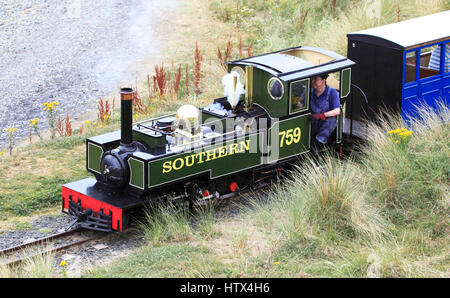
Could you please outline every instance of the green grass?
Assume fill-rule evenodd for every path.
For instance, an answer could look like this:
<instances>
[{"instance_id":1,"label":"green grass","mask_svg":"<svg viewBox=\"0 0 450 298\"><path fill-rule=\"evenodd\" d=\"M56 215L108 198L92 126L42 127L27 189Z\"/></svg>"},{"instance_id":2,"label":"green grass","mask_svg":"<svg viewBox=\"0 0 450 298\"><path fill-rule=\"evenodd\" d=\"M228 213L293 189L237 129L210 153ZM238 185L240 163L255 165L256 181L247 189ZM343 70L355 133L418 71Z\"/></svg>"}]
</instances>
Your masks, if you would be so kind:
<instances>
[{"instance_id":1,"label":"green grass","mask_svg":"<svg viewBox=\"0 0 450 298\"><path fill-rule=\"evenodd\" d=\"M149 277L167 278L198 277L216 277L218 276L225 277L229 274L226 266L217 260L210 250L201 246L195 246L186 242L178 242L156 247L150 246L141 249L128 258L115 262L113 266L90 270L84 277L132 277L136 278Z\"/></svg>"}]
</instances>

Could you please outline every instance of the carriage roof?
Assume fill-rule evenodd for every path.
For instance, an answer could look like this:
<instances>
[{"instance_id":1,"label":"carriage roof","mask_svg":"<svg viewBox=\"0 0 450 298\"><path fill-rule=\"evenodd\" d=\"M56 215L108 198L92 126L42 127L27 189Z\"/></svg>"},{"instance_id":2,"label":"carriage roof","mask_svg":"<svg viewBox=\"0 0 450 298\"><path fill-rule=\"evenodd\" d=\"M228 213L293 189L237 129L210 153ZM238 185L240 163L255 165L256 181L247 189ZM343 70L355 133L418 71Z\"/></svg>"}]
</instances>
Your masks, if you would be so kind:
<instances>
[{"instance_id":1,"label":"carriage roof","mask_svg":"<svg viewBox=\"0 0 450 298\"><path fill-rule=\"evenodd\" d=\"M266 54L228 62L230 64L254 66L274 75L285 81L290 81L306 77L328 73L351 66L355 63L345 57L333 52L318 48L312 47L302 47L300 46L286 49Z\"/></svg>"},{"instance_id":2,"label":"carriage roof","mask_svg":"<svg viewBox=\"0 0 450 298\"><path fill-rule=\"evenodd\" d=\"M347 34L349 40L361 41L367 43L400 50L406 50L431 44L450 39L450 10L446 11L413 19L368 29Z\"/></svg>"}]
</instances>

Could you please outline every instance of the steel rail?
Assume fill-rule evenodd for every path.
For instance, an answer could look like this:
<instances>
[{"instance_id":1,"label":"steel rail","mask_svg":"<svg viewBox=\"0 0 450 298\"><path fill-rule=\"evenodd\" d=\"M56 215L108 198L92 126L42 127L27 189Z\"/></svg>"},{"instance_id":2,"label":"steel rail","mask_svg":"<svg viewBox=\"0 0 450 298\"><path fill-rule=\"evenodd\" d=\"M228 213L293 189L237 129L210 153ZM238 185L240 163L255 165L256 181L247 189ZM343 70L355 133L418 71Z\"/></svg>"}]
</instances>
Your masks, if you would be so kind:
<instances>
[{"instance_id":1,"label":"steel rail","mask_svg":"<svg viewBox=\"0 0 450 298\"><path fill-rule=\"evenodd\" d=\"M0 251L0 257L23 251L31 247L46 243L59 238L72 235L83 230L85 230L81 228L71 230L62 232L38 239L38 240L8 248ZM96 234L96 235L82 239L66 244L62 245L22 257L14 259L15 260L0 264L7 266L16 265L22 262L27 259L35 257L42 254L60 251L74 246L80 245L86 242L105 237L108 234Z\"/></svg>"}]
</instances>

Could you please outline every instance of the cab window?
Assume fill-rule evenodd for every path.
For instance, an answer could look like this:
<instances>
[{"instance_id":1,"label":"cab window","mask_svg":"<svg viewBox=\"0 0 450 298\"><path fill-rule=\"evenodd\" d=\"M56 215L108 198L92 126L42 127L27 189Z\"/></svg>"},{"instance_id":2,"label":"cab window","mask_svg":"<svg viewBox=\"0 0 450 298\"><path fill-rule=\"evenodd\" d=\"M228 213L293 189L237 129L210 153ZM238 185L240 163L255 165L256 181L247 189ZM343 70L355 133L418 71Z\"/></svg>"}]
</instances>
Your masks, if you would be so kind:
<instances>
[{"instance_id":1,"label":"cab window","mask_svg":"<svg viewBox=\"0 0 450 298\"><path fill-rule=\"evenodd\" d=\"M309 107L310 80L309 78L307 79L300 80L291 83L290 88L290 113L295 113L300 111L307 110Z\"/></svg>"}]
</instances>

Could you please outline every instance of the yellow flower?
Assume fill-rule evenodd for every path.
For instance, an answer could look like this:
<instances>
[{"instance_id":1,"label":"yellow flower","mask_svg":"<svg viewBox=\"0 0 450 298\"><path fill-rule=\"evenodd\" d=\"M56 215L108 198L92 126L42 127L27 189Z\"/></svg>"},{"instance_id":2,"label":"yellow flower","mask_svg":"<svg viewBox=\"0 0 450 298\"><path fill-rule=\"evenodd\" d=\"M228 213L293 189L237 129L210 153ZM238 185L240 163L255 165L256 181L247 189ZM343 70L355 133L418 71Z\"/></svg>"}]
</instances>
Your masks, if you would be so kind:
<instances>
[{"instance_id":1,"label":"yellow flower","mask_svg":"<svg viewBox=\"0 0 450 298\"><path fill-rule=\"evenodd\" d=\"M280 263L277 261L272 264L277 265Z\"/></svg>"},{"instance_id":2,"label":"yellow flower","mask_svg":"<svg viewBox=\"0 0 450 298\"><path fill-rule=\"evenodd\" d=\"M85 120L84 123L88 125L92 122L89 120Z\"/></svg>"},{"instance_id":3,"label":"yellow flower","mask_svg":"<svg viewBox=\"0 0 450 298\"><path fill-rule=\"evenodd\" d=\"M34 119L29 120L30 122L29 126L31 127L36 125L38 122L39 121L38 118L34 118Z\"/></svg>"},{"instance_id":4,"label":"yellow flower","mask_svg":"<svg viewBox=\"0 0 450 298\"><path fill-rule=\"evenodd\" d=\"M61 268L62 267L65 267L69 264L64 260L63 259L60 263Z\"/></svg>"},{"instance_id":5,"label":"yellow flower","mask_svg":"<svg viewBox=\"0 0 450 298\"><path fill-rule=\"evenodd\" d=\"M54 109L56 105L59 105L59 103L55 101L53 101L51 102L50 103L48 102L41 104L46 107L43 108L43 111L50 110Z\"/></svg>"},{"instance_id":6,"label":"yellow flower","mask_svg":"<svg viewBox=\"0 0 450 298\"><path fill-rule=\"evenodd\" d=\"M6 131L12 134L15 134L13 133L17 132L18 129L16 128L6 128Z\"/></svg>"},{"instance_id":7,"label":"yellow flower","mask_svg":"<svg viewBox=\"0 0 450 298\"><path fill-rule=\"evenodd\" d=\"M4 154L5 153L7 149L6 148L1 151L0 152L0 156Z\"/></svg>"}]
</instances>

